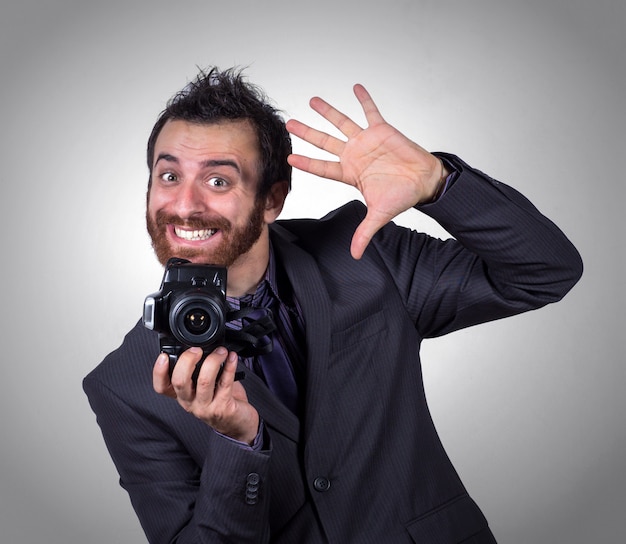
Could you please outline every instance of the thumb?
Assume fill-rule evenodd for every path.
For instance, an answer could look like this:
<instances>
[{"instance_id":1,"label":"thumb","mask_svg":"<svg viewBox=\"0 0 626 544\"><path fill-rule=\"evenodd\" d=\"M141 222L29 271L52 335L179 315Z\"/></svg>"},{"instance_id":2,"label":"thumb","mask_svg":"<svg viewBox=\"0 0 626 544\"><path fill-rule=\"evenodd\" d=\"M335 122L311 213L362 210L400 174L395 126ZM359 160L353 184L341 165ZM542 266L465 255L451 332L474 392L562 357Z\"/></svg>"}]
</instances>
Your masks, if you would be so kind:
<instances>
[{"instance_id":1,"label":"thumb","mask_svg":"<svg viewBox=\"0 0 626 544\"><path fill-rule=\"evenodd\" d=\"M389 222L389 218L378 213L372 212L368 209L366 216L356 229L351 242L351 254L353 258L357 260L361 258L371 240L374 236L383 226Z\"/></svg>"}]
</instances>

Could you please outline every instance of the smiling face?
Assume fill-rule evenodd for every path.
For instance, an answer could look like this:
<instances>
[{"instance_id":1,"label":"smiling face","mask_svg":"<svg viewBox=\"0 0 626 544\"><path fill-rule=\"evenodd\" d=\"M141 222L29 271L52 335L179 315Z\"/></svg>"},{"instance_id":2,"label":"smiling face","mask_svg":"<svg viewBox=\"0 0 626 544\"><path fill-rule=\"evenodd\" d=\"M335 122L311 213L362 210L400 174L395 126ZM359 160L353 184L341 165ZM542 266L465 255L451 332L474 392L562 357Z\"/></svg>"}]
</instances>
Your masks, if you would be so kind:
<instances>
[{"instance_id":1,"label":"smiling face","mask_svg":"<svg viewBox=\"0 0 626 544\"><path fill-rule=\"evenodd\" d=\"M264 273L269 253L267 224L275 220L282 207L285 195L279 188L280 184L264 199L257 198L260 159L256 133L247 121L224 121L210 125L171 120L164 125L156 141L150 188L148 194L147 225L157 257L163 265L172 257L186 258L193 262L229 267L229 273L255 275Z\"/></svg>"}]
</instances>

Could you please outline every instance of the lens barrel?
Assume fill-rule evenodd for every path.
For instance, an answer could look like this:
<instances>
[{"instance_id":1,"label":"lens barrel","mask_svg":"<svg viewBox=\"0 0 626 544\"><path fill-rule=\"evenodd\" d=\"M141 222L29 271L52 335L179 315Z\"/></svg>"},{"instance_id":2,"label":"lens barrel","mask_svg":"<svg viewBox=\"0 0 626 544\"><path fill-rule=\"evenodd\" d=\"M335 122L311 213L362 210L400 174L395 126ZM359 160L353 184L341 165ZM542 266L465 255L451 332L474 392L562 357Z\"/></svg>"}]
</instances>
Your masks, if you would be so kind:
<instances>
[{"instance_id":1,"label":"lens barrel","mask_svg":"<svg viewBox=\"0 0 626 544\"><path fill-rule=\"evenodd\" d=\"M169 317L170 330L175 338L184 345L205 347L211 344L223 335L225 324L225 309L220 299L211 293L198 293L184 294L178 300L174 301L171 307Z\"/></svg>"}]
</instances>

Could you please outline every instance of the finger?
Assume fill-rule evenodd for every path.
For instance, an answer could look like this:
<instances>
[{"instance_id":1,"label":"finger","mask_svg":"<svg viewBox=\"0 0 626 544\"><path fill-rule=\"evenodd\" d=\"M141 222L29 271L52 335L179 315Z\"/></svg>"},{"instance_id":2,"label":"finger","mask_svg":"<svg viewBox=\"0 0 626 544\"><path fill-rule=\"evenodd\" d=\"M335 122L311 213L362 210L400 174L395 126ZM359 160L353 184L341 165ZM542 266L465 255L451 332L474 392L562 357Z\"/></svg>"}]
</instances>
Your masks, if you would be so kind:
<instances>
[{"instance_id":1,"label":"finger","mask_svg":"<svg viewBox=\"0 0 626 544\"><path fill-rule=\"evenodd\" d=\"M321 159L314 159L297 154L293 154L288 157L288 163L295 168L315 175L324 178L342 182L353 186L354 184L343 179L343 170L340 162L320 160Z\"/></svg>"},{"instance_id":2,"label":"finger","mask_svg":"<svg viewBox=\"0 0 626 544\"><path fill-rule=\"evenodd\" d=\"M192 347L181 354L178 358L171 375L171 383L177 399L182 403L191 403L195 397L195 387L193 383L192 377L198 363L199 363L203 353L202 349L198 347Z\"/></svg>"},{"instance_id":3,"label":"finger","mask_svg":"<svg viewBox=\"0 0 626 544\"><path fill-rule=\"evenodd\" d=\"M213 400L217 385L216 381L228 352L224 347L218 347L210 354L205 358L199 371L196 384L195 395L195 400L201 403L209 403Z\"/></svg>"},{"instance_id":4,"label":"finger","mask_svg":"<svg viewBox=\"0 0 626 544\"><path fill-rule=\"evenodd\" d=\"M236 352L230 352L223 363L223 369L215 386L216 388L215 392L216 396L221 395L231 395L233 386L235 382L235 377L238 360L238 356Z\"/></svg>"},{"instance_id":5,"label":"finger","mask_svg":"<svg viewBox=\"0 0 626 544\"><path fill-rule=\"evenodd\" d=\"M338 156L342 151L346 143L338 139L325 133L312 128L305 124L291 118L286 124L287 131L318 148Z\"/></svg>"},{"instance_id":6,"label":"finger","mask_svg":"<svg viewBox=\"0 0 626 544\"><path fill-rule=\"evenodd\" d=\"M368 211L366 216L356 229L351 242L351 254L354 259L360 259L374 236L383 226L389 222L390 218L375 213Z\"/></svg>"},{"instance_id":7,"label":"finger","mask_svg":"<svg viewBox=\"0 0 626 544\"><path fill-rule=\"evenodd\" d=\"M318 97L311 98L310 104L311 108L318 113L336 127L342 133L350 139L360 133L363 129L351 119L347 116L329 104L324 100Z\"/></svg>"},{"instance_id":8,"label":"finger","mask_svg":"<svg viewBox=\"0 0 626 544\"><path fill-rule=\"evenodd\" d=\"M361 84L356 84L353 89L354 93L362 107L369 126L377 124L384 123L385 121L368 91Z\"/></svg>"},{"instance_id":9,"label":"finger","mask_svg":"<svg viewBox=\"0 0 626 544\"><path fill-rule=\"evenodd\" d=\"M171 384L169 373L169 356L165 353L161 353L155 363L153 370L153 387L156 392L172 398L176 398L176 394Z\"/></svg>"}]
</instances>

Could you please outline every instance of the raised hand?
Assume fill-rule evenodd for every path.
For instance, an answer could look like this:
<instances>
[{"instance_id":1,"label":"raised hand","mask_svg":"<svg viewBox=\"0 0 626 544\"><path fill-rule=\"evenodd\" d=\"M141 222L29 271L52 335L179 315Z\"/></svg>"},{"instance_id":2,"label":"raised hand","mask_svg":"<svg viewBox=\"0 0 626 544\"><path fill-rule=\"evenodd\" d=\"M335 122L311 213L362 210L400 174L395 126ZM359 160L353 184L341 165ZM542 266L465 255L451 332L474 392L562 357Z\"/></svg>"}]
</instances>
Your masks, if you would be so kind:
<instances>
[{"instance_id":1,"label":"raised hand","mask_svg":"<svg viewBox=\"0 0 626 544\"><path fill-rule=\"evenodd\" d=\"M433 199L447 174L441 161L405 136L385 121L368 92L362 85L354 85L354 92L364 111L368 126L365 130L348 117L317 96L311 100L309 105L347 137L346 141L337 138L292 119L287 122L287 130L292 134L317 147L338 157L338 161L320 160L294 154L289 157L289 163L294 167L318 176L342 182L356 187L363 195L367 208L367 215L356 230L352 240L351 253L355 259L359 259L375 233L397 215L419 203L426 203Z\"/></svg>"}]
</instances>

